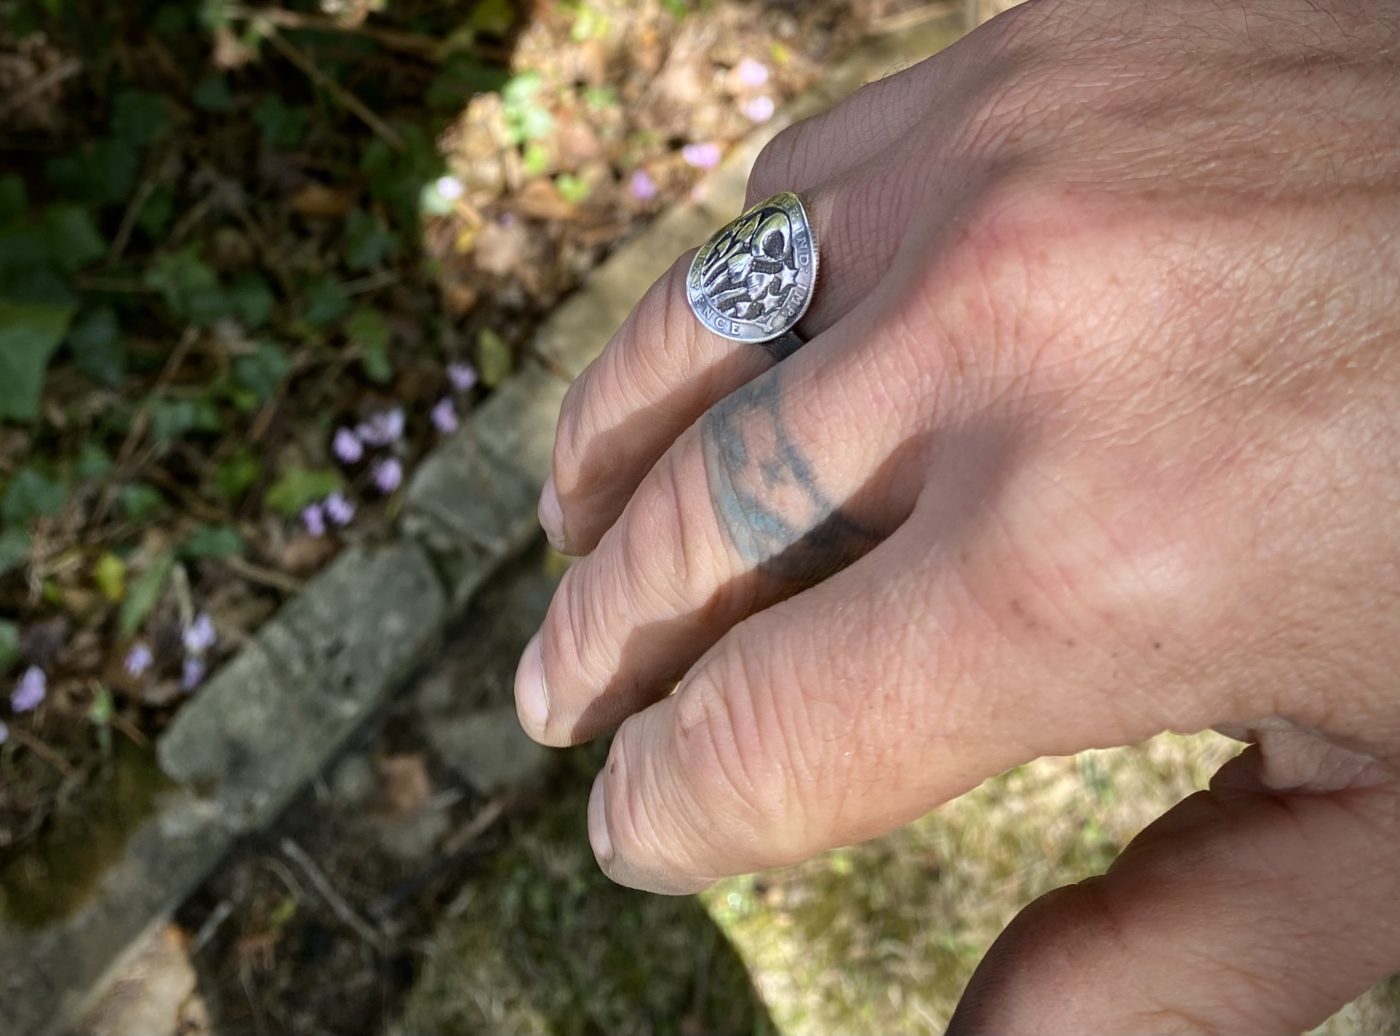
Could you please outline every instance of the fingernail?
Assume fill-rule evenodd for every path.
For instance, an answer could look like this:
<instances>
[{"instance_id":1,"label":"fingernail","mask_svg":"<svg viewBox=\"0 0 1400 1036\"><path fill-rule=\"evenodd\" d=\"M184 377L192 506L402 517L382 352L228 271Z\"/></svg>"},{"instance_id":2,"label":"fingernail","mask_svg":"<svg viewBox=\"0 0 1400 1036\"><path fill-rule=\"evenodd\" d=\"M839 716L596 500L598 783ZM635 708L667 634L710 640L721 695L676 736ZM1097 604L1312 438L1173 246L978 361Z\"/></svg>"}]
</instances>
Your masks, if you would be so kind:
<instances>
[{"instance_id":1,"label":"fingernail","mask_svg":"<svg viewBox=\"0 0 1400 1036\"><path fill-rule=\"evenodd\" d=\"M587 811L587 825L590 844L599 863L605 866L612 861L614 853L606 817L606 793L604 788L606 777L606 770L596 777L591 790Z\"/></svg>"},{"instance_id":2,"label":"fingernail","mask_svg":"<svg viewBox=\"0 0 1400 1036\"><path fill-rule=\"evenodd\" d=\"M549 717L549 705L544 676L541 635L537 632L525 649L517 669L515 681L515 691L518 713L529 733L538 734L545 730Z\"/></svg>"},{"instance_id":3,"label":"fingernail","mask_svg":"<svg viewBox=\"0 0 1400 1036\"><path fill-rule=\"evenodd\" d=\"M565 545L564 530L564 519L553 475L551 473L544 485L538 507L538 515L539 521L551 544L557 550L563 551Z\"/></svg>"}]
</instances>

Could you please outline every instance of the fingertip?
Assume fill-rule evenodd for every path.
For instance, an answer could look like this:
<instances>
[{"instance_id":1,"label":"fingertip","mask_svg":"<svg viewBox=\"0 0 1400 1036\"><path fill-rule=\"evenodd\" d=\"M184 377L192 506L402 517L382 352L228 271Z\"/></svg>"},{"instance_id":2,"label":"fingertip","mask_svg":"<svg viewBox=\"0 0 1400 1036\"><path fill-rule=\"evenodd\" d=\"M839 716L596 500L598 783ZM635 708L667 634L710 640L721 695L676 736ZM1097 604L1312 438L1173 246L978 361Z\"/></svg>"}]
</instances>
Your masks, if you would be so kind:
<instances>
[{"instance_id":1,"label":"fingertip","mask_svg":"<svg viewBox=\"0 0 1400 1036\"><path fill-rule=\"evenodd\" d=\"M537 510L539 522L554 550L567 554L563 512L554 477L552 472L546 480L542 490Z\"/></svg>"},{"instance_id":2,"label":"fingertip","mask_svg":"<svg viewBox=\"0 0 1400 1036\"><path fill-rule=\"evenodd\" d=\"M605 872L613 860L614 854L606 813L606 770L598 774L593 783L587 808L587 827L590 844L599 865Z\"/></svg>"},{"instance_id":3,"label":"fingertip","mask_svg":"<svg viewBox=\"0 0 1400 1036\"><path fill-rule=\"evenodd\" d=\"M524 731L535 741L543 741L550 714L548 695L544 675L541 633L536 633L527 645L522 655L516 671L514 687L518 718Z\"/></svg>"}]
</instances>

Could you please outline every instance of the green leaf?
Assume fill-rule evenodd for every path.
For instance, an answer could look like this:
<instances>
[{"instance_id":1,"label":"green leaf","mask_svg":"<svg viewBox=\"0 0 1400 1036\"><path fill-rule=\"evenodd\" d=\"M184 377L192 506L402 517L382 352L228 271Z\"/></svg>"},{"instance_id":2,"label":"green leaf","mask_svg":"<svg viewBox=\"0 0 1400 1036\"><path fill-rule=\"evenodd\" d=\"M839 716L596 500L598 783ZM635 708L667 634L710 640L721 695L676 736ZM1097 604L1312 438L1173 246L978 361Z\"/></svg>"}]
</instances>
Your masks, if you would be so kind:
<instances>
[{"instance_id":1,"label":"green leaf","mask_svg":"<svg viewBox=\"0 0 1400 1036\"><path fill-rule=\"evenodd\" d=\"M514 24L516 16L515 5L509 0L478 0L471 12L469 23L472 29L492 36L503 37L507 35Z\"/></svg>"},{"instance_id":2,"label":"green leaf","mask_svg":"<svg viewBox=\"0 0 1400 1036\"><path fill-rule=\"evenodd\" d=\"M67 499L67 488L62 484L46 476L33 467L25 467L20 469L7 485L3 499L0 503L0 519L6 526L23 527L36 517L51 515L61 509Z\"/></svg>"},{"instance_id":3,"label":"green leaf","mask_svg":"<svg viewBox=\"0 0 1400 1036\"><path fill-rule=\"evenodd\" d=\"M365 307L356 311L346 322L346 331L348 339L359 348L361 366L368 378L378 384L386 384L392 379L393 370L388 353L391 335L388 324L377 310Z\"/></svg>"},{"instance_id":4,"label":"green leaf","mask_svg":"<svg viewBox=\"0 0 1400 1036\"><path fill-rule=\"evenodd\" d=\"M0 420L8 418L25 421L38 418L42 385L49 361L63 338L73 314L73 308L37 303L18 303L0 299Z\"/></svg>"},{"instance_id":5,"label":"green leaf","mask_svg":"<svg viewBox=\"0 0 1400 1036\"><path fill-rule=\"evenodd\" d=\"M114 701L111 693L106 687L98 686L95 691L94 696L88 711L88 719L94 726L105 727L110 723L115 713Z\"/></svg>"},{"instance_id":6,"label":"green leaf","mask_svg":"<svg viewBox=\"0 0 1400 1036\"><path fill-rule=\"evenodd\" d=\"M214 483L219 493L232 502L240 501L256 481L261 472L261 463L257 456L248 448L242 446L229 459L219 464L214 470Z\"/></svg>"},{"instance_id":7,"label":"green leaf","mask_svg":"<svg viewBox=\"0 0 1400 1036\"><path fill-rule=\"evenodd\" d=\"M163 138L171 132L173 124L165 98L160 95L137 90L126 90L116 96L113 107L112 130L114 137L133 148L142 148Z\"/></svg>"},{"instance_id":8,"label":"green leaf","mask_svg":"<svg viewBox=\"0 0 1400 1036\"><path fill-rule=\"evenodd\" d=\"M0 175L0 226L9 224L17 220L27 212L27 193L24 182L21 178L13 174Z\"/></svg>"},{"instance_id":9,"label":"green leaf","mask_svg":"<svg viewBox=\"0 0 1400 1036\"><path fill-rule=\"evenodd\" d=\"M287 107L274 93L264 96L253 111L253 120L261 129L264 141L270 147L277 150L288 150L299 146L305 137L310 120L310 114L307 109Z\"/></svg>"},{"instance_id":10,"label":"green leaf","mask_svg":"<svg viewBox=\"0 0 1400 1036\"><path fill-rule=\"evenodd\" d=\"M85 146L75 153L56 157L47 162L45 168L47 181L54 190L73 201L97 205L114 204L125 200L130 194L139 166L139 157L131 145L121 139L103 139Z\"/></svg>"},{"instance_id":11,"label":"green leaf","mask_svg":"<svg viewBox=\"0 0 1400 1036\"><path fill-rule=\"evenodd\" d=\"M314 326L324 326L340 320L349 309L349 300L339 283L332 279L323 277L309 284L305 291L305 308L304 319Z\"/></svg>"},{"instance_id":12,"label":"green leaf","mask_svg":"<svg viewBox=\"0 0 1400 1036\"><path fill-rule=\"evenodd\" d=\"M80 371L98 383L114 388L121 386L126 370L126 353L115 311L110 307L104 306L86 311L75 322L68 335L67 343L75 365Z\"/></svg>"},{"instance_id":13,"label":"green leaf","mask_svg":"<svg viewBox=\"0 0 1400 1036\"><path fill-rule=\"evenodd\" d=\"M190 559L222 559L241 555L245 549L245 542L235 529L229 526L206 526L197 529L184 544L181 550L183 556Z\"/></svg>"},{"instance_id":14,"label":"green leaf","mask_svg":"<svg viewBox=\"0 0 1400 1036\"><path fill-rule=\"evenodd\" d=\"M174 440L192 432L214 434L224 431L224 422L216 407L207 399L177 399L156 396L149 399L146 405L150 416L152 433L156 440L166 442Z\"/></svg>"},{"instance_id":15,"label":"green leaf","mask_svg":"<svg viewBox=\"0 0 1400 1036\"><path fill-rule=\"evenodd\" d=\"M265 500L268 507L287 518L298 514L309 504L324 498L343 487L340 474L332 469L322 469L310 470L294 466L285 471L267 493Z\"/></svg>"},{"instance_id":16,"label":"green leaf","mask_svg":"<svg viewBox=\"0 0 1400 1036\"><path fill-rule=\"evenodd\" d=\"M98 559L94 566L93 573L94 581L99 590L109 602L118 603L126 597L127 566L121 558L111 551L105 551Z\"/></svg>"},{"instance_id":17,"label":"green leaf","mask_svg":"<svg viewBox=\"0 0 1400 1036\"><path fill-rule=\"evenodd\" d=\"M24 562L29 548L30 538L26 530L18 528L0 530L0 577L22 566Z\"/></svg>"},{"instance_id":18,"label":"green leaf","mask_svg":"<svg viewBox=\"0 0 1400 1036\"><path fill-rule=\"evenodd\" d=\"M146 272L144 279L146 286L158 291L175 314L197 324L209 324L228 314L231 302L221 287L216 274L199 256L197 246L190 246L175 252L166 254L155 260Z\"/></svg>"},{"instance_id":19,"label":"green leaf","mask_svg":"<svg viewBox=\"0 0 1400 1036\"><path fill-rule=\"evenodd\" d=\"M153 487L138 483L122 487L118 493L118 500L126 517L133 521L140 522L152 514L164 504L164 497Z\"/></svg>"},{"instance_id":20,"label":"green leaf","mask_svg":"<svg viewBox=\"0 0 1400 1036\"><path fill-rule=\"evenodd\" d=\"M137 226L147 238L158 242L169 225L174 213L175 193L168 187L158 187L150 193L141 209L136 221Z\"/></svg>"},{"instance_id":21,"label":"green leaf","mask_svg":"<svg viewBox=\"0 0 1400 1036\"><path fill-rule=\"evenodd\" d=\"M7 671L20 658L20 645L19 630L15 623L7 620L0 619L0 673Z\"/></svg>"},{"instance_id":22,"label":"green leaf","mask_svg":"<svg viewBox=\"0 0 1400 1036\"><path fill-rule=\"evenodd\" d=\"M264 402L275 394L282 380L291 369L292 363L281 348L272 344L265 343L260 345L255 353L237 358L233 364L233 375L236 383L253 394L259 403Z\"/></svg>"},{"instance_id":23,"label":"green leaf","mask_svg":"<svg viewBox=\"0 0 1400 1036\"><path fill-rule=\"evenodd\" d=\"M443 111L456 111L476 94L500 90L510 78L509 71L501 66L483 63L480 59L469 53L453 53L443 61L427 90L425 99L432 108Z\"/></svg>"},{"instance_id":24,"label":"green leaf","mask_svg":"<svg viewBox=\"0 0 1400 1036\"><path fill-rule=\"evenodd\" d=\"M189 11L182 5L168 3L160 7L155 16L152 23L155 31L173 40L177 39L189 29L191 20Z\"/></svg>"},{"instance_id":25,"label":"green leaf","mask_svg":"<svg viewBox=\"0 0 1400 1036\"><path fill-rule=\"evenodd\" d=\"M578 204L586 200L593 190L588 182L575 174L565 173L555 178L555 185L564 200L573 204Z\"/></svg>"},{"instance_id":26,"label":"green leaf","mask_svg":"<svg viewBox=\"0 0 1400 1036\"><path fill-rule=\"evenodd\" d=\"M90 481L102 478L109 473L112 467L112 460L106 450L96 442L89 439L81 445L74 471L81 480Z\"/></svg>"},{"instance_id":27,"label":"green leaf","mask_svg":"<svg viewBox=\"0 0 1400 1036\"><path fill-rule=\"evenodd\" d=\"M226 294L232 310L248 329L257 329L266 323L272 315L276 300L266 281L254 271L244 271L235 277Z\"/></svg>"},{"instance_id":28,"label":"green leaf","mask_svg":"<svg viewBox=\"0 0 1400 1036\"><path fill-rule=\"evenodd\" d=\"M196 106L205 111L217 113L225 113L231 111L234 105L234 98L225 78L218 75L209 75L202 79L195 87L192 98Z\"/></svg>"},{"instance_id":29,"label":"green leaf","mask_svg":"<svg viewBox=\"0 0 1400 1036\"><path fill-rule=\"evenodd\" d=\"M76 205L64 204L49 207L44 214L44 226L51 256L62 269L72 273L105 254L105 244L88 211Z\"/></svg>"},{"instance_id":30,"label":"green leaf","mask_svg":"<svg viewBox=\"0 0 1400 1036\"><path fill-rule=\"evenodd\" d=\"M543 81L537 72L524 72L513 77L501 90L503 115L508 133L513 143L520 144L545 138L553 132L554 120L549 111L538 103L536 99Z\"/></svg>"},{"instance_id":31,"label":"green leaf","mask_svg":"<svg viewBox=\"0 0 1400 1036\"><path fill-rule=\"evenodd\" d=\"M509 345L500 335L490 328L482 328L477 335L478 363L482 383L486 386L494 388L501 384L513 369L514 357Z\"/></svg>"},{"instance_id":32,"label":"green leaf","mask_svg":"<svg viewBox=\"0 0 1400 1036\"><path fill-rule=\"evenodd\" d=\"M354 209L347 216L345 222L345 260L350 269L360 271L374 268L393 255L397 248L397 237L387 230L378 219L360 209Z\"/></svg>"},{"instance_id":33,"label":"green leaf","mask_svg":"<svg viewBox=\"0 0 1400 1036\"><path fill-rule=\"evenodd\" d=\"M174 552L166 550L156 557L148 568L132 581L129 591L120 611L119 620L119 632L121 637L129 637L139 630L160 599L171 574L175 561Z\"/></svg>"}]
</instances>

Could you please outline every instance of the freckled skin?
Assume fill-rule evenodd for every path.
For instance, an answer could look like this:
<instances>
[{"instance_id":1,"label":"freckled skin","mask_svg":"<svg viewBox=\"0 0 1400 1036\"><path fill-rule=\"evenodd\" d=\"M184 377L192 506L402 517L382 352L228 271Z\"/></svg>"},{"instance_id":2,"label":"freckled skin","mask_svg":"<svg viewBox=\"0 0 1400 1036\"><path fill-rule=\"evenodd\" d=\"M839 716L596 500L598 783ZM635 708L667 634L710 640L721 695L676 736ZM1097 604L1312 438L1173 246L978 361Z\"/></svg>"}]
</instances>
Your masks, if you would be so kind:
<instances>
[{"instance_id":1,"label":"freckled skin","mask_svg":"<svg viewBox=\"0 0 1400 1036\"><path fill-rule=\"evenodd\" d=\"M1147 828L1106 874L1030 905L989 952L952 1024L953 1032L1302 1032L1400 964L1400 254L1400 9L1386 0L1032 0L925 63L865 87L832 112L784 131L757 161L747 201L799 192L821 245L819 287L794 340L770 350L731 343L697 325L685 303L686 256L656 285L565 400L552 470L564 547L578 554L516 679L523 724L541 742L565 745L617 729L589 807L589 834L601 866L620 883L673 894L875 836L1027 760L1216 726L1252 743L1210 785Z\"/></svg>"}]
</instances>

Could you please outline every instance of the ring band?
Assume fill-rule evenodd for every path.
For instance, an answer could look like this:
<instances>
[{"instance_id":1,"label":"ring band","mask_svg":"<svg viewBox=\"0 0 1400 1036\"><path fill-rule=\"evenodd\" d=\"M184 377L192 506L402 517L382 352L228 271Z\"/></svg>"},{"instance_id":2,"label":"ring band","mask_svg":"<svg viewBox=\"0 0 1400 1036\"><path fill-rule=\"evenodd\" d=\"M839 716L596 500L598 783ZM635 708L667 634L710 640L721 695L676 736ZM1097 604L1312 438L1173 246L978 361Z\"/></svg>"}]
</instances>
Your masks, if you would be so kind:
<instances>
[{"instance_id":1,"label":"ring band","mask_svg":"<svg viewBox=\"0 0 1400 1036\"><path fill-rule=\"evenodd\" d=\"M793 329L811 304L819 265L817 240L800 197L785 191L759 203L715 233L697 252L687 277L687 298L692 312L708 329L729 340L763 345L780 360L804 343Z\"/></svg>"}]
</instances>

